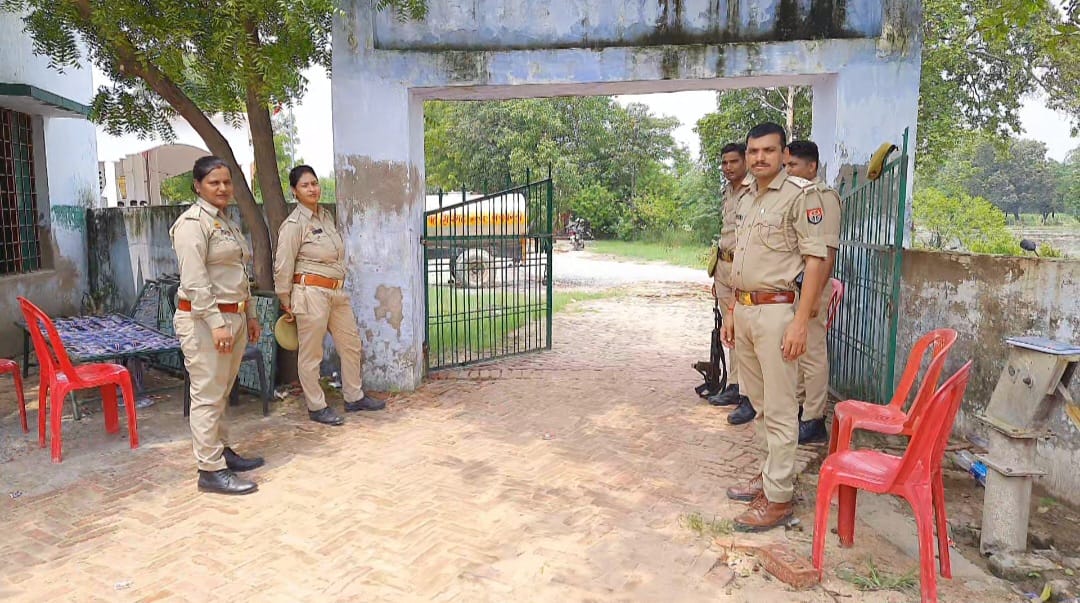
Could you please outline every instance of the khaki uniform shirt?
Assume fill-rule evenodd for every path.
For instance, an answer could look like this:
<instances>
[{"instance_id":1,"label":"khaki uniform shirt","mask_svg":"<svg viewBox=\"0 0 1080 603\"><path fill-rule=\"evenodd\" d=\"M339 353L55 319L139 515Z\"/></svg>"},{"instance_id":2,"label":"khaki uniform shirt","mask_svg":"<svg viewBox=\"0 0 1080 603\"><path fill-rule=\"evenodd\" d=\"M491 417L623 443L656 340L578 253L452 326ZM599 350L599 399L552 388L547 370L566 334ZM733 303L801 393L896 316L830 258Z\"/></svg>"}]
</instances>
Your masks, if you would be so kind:
<instances>
[{"instance_id":1,"label":"khaki uniform shirt","mask_svg":"<svg viewBox=\"0 0 1080 603\"><path fill-rule=\"evenodd\" d=\"M783 169L764 190L759 190L756 178L739 198L736 220L736 243L732 279L733 288L745 291L796 291L795 279L805 266L804 256L827 258L826 234L823 226L824 211L819 193L810 181L790 176Z\"/></svg>"},{"instance_id":2,"label":"khaki uniform shirt","mask_svg":"<svg viewBox=\"0 0 1080 603\"><path fill-rule=\"evenodd\" d=\"M291 307L291 294L294 274L312 274L342 281L345 276L345 256L344 243L328 210L320 207L314 212L299 203L279 229L274 271L275 291L284 306Z\"/></svg>"},{"instance_id":3,"label":"khaki uniform shirt","mask_svg":"<svg viewBox=\"0 0 1080 603\"><path fill-rule=\"evenodd\" d=\"M736 243L736 223L737 203L741 193L752 183L752 176L748 173L737 187L728 182L725 188L722 210L722 223L719 242L719 248L723 251L733 251Z\"/></svg>"},{"instance_id":4,"label":"khaki uniform shirt","mask_svg":"<svg viewBox=\"0 0 1080 603\"><path fill-rule=\"evenodd\" d=\"M199 199L175 221L170 230L170 236L178 261L180 272L179 298L191 301L193 318L201 318L212 328L226 327L227 321L218 308L218 304L246 302L250 299L249 277L247 267L252 258L251 248L239 227L231 222L222 211L203 199ZM246 310L247 316L252 319L255 315L255 305L248 303Z\"/></svg>"},{"instance_id":5,"label":"khaki uniform shirt","mask_svg":"<svg viewBox=\"0 0 1080 603\"><path fill-rule=\"evenodd\" d=\"M834 249L839 249L840 243L841 219L841 200L838 192L826 184L818 177L814 182L815 188L819 194L822 204L824 214L821 224L827 246Z\"/></svg>"}]
</instances>

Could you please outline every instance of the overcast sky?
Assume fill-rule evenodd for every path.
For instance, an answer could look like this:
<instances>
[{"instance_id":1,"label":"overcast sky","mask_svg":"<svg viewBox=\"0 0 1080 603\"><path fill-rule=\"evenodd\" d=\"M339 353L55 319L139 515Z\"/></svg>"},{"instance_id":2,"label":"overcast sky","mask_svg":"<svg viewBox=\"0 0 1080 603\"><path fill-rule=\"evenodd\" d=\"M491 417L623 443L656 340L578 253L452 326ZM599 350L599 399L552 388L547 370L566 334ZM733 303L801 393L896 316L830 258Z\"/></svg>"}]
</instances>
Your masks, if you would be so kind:
<instances>
[{"instance_id":1,"label":"overcast sky","mask_svg":"<svg viewBox=\"0 0 1080 603\"><path fill-rule=\"evenodd\" d=\"M309 70L310 84L306 95L294 110L297 122L300 156L321 174L327 174L333 168L333 154L330 91L330 81L321 70ZM675 133L677 140L689 147L693 157L697 157L699 142L693 128L699 118L714 109L716 93L705 91L617 97L620 102L642 102L649 106L654 114L676 116L682 123ZM1061 161L1071 149L1080 146L1080 138L1070 137L1067 117L1050 110L1038 99L1026 100L1020 114L1025 137L1042 141L1047 145L1050 157ZM134 137L115 138L99 132L99 160L114 161L125 154L137 152L156 145L152 142L140 141ZM236 148L239 162L250 161L251 153ZM194 133L181 133L181 141L202 146L198 139L184 140ZM233 141L234 147L239 146L241 134L237 132ZM102 77L95 69L95 78Z\"/></svg>"}]
</instances>

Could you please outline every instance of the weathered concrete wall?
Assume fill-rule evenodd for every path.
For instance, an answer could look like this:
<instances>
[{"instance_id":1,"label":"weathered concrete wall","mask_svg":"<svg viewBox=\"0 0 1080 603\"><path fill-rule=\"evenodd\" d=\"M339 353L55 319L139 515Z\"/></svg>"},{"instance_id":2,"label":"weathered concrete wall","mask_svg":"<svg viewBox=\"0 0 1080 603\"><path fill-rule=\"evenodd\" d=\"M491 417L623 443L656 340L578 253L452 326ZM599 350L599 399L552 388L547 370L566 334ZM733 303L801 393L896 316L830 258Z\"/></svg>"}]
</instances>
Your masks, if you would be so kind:
<instances>
[{"instance_id":1,"label":"weathered concrete wall","mask_svg":"<svg viewBox=\"0 0 1080 603\"><path fill-rule=\"evenodd\" d=\"M858 37L876 37L881 33L882 15L880 2L848 2L841 0L778 1L660 0L597 0L552 3L548 0L521 0L517 2L498 0L450 0L431 4L425 22L401 21L388 11L378 14L375 24L375 48L385 50L500 50L663 45L667 44L718 43Z\"/></svg>"},{"instance_id":2,"label":"weathered concrete wall","mask_svg":"<svg viewBox=\"0 0 1080 603\"><path fill-rule=\"evenodd\" d=\"M95 130L91 123L83 119L37 116L34 122L34 153L39 221L44 269L29 274L0 277L0 356L12 356L22 350L22 333L11 324L22 317L15 297L24 296L55 316L78 312L83 294L87 291L86 210L98 196L98 181ZM4 58L0 62L0 82L32 85L83 104L89 104L93 91L90 64L81 69L68 69L62 74L48 68L48 59L34 54L32 42L22 32L22 18L11 13L0 12L0 33Z\"/></svg>"},{"instance_id":3,"label":"weathered concrete wall","mask_svg":"<svg viewBox=\"0 0 1080 603\"><path fill-rule=\"evenodd\" d=\"M898 336L897 375L901 372L908 352L919 336L935 328L949 327L959 331L959 338L951 353L946 370L949 375L969 359L975 360L973 374L956 428L958 433L979 433L985 428L973 417L985 409L1005 363L1008 351L1003 339L1013 336L1036 335L1080 344L1080 261L956 254L906 250L903 259L902 311ZM1051 412L1050 427L1057 438L1039 442L1039 464L1050 472L1040 482L1055 495L1080 504L1080 431L1059 408ZM1074 399L1080 400L1080 377L1070 385Z\"/></svg>"},{"instance_id":4,"label":"weathered concrete wall","mask_svg":"<svg viewBox=\"0 0 1080 603\"><path fill-rule=\"evenodd\" d=\"M430 17L419 23L401 23L389 14L375 14L367 0L347 0L335 21L332 89L337 192L346 241L351 251L350 278L353 302L365 337L365 380L380 389L413 388L423 374L424 296L421 247L424 201L423 101L431 99L488 99L568 95L607 95L810 84L814 89L814 139L819 143L828 180L835 181L844 165L864 165L878 145L887 140L898 143L904 127L914 128L917 114L920 61L918 0L631 0L452 0L432 4Z\"/></svg>"}]
</instances>

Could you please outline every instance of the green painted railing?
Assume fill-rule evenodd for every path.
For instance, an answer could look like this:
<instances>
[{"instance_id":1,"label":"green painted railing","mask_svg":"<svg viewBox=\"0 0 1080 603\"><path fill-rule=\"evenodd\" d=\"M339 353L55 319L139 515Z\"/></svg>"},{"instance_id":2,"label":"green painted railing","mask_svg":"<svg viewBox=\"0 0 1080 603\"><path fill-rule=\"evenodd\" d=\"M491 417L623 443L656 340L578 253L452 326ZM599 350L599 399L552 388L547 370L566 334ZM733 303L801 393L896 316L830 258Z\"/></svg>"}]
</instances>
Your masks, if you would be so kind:
<instances>
[{"instance_id":1,"label":"green painted railing","mask_svg":"<svg viewBox=\"0 0 1080 603\"><path fill-rule=\"evenodd\" d=\"M908 185L908 133L906 129L903 135L902 152L886 163L878 179L859 181L857 172L849 183L842 183L840 189L843 205L841 246L838 252L835 275L845 284L845 296L828 335L830 358L830 385L841 398L886 403L891 399L893 391L900 292L902 251L905 229L905 216Z\"/></svg>"},{"instance_id":2,"label":"green painted railing","mask_svg":"<svg viewBox=\"0 0 1080 603\"><path fill-rule=\"evenodd\" d=\"M466 192L430 195L425 214L424 252L426 296L425 300L426 326L425 359L429 370L463 365L551 347L552 323L552 301L553 186L549 171L548 178L533 182L527 176L526 184L491 194L471 195Z\"/></svg>"}]
</instances>

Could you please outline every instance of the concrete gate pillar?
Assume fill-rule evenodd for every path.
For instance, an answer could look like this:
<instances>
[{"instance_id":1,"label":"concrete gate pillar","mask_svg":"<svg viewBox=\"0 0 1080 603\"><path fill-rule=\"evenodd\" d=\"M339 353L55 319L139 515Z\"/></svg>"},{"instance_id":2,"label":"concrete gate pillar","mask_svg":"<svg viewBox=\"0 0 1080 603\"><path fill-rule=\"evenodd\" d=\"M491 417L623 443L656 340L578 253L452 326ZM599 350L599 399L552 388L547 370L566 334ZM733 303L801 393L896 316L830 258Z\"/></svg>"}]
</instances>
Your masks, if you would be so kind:
<instances>
[{"instance_id":1,"label":"concrete gate pillar","mask_svg":"<svg viewBox=\"0 0 1080 603\"><path fill-rule=\"evenodd\" d=\"M333 115L349 117L334 120L335 166L338 222L347 250L347 286L359 324L364 350L364 388L385 391L410 390L418 386L424 373L423 344L425 337L424 282L420 241L423 234L424 189L423 106L402 83L356 67L338 70L338 64L362 64L365 53L363 47L347 53L335 49L335 72L332 81Z\"/></svg>"}]
</instances>

